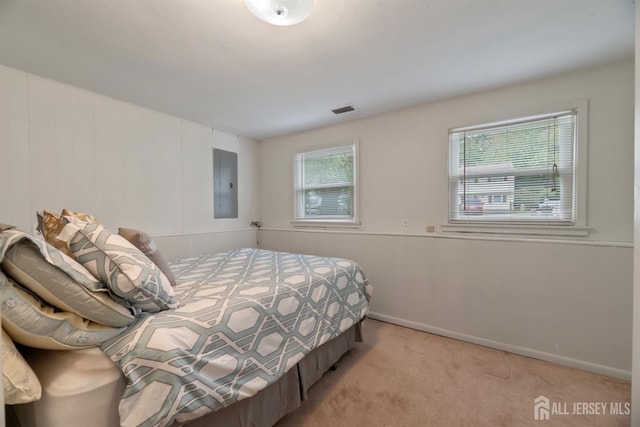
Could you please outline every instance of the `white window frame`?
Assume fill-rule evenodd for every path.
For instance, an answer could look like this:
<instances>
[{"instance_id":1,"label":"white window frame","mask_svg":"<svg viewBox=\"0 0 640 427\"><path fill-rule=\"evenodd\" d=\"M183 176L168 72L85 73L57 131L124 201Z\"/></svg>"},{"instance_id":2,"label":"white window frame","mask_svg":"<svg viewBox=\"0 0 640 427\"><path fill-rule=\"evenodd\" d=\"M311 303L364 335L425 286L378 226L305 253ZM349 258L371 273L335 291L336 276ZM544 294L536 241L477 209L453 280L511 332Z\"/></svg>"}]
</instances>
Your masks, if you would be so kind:
<instances>
[{"instance_id":1,"label":"white window frame","mask_svg":"<svg viewBox=\"0 0 640 427\"><path fill-rule=\"evenodd\" d=\"M565 111L572 110L576 111L575 143L573 156L574 171L573 208L574 219L572 225L564 225L530 222L532 223L488 222L479 222L449 221L440 228L445 232L534 235L583 237L588 235L590 230L587 224L587 157L588 135L588 100L580 99L564 103L560 103L537 108L526 109L517 114L513 114L514 119L485 121L488 125L498 125L520 120L527 117L544 116L555 111ZM451 165L451 145L447 151L447 164ZM445 217L450 218L449 212L450 200L447 200ZM457 194L453 195L450 187L447 192L448 197L459 197ZM457 126L450 129L458 129L476 126Z\"/></svg>"},{"instance_id":2,"label":"white window frame","mask_svg":"<svg viewBox=\"0 0 640 427\"><path fill-rule=\"evenodd\" d=\"M292 223L294 226L323 227L340 227L357 228L360 226L359 213L359 141L351 142L323 147L319 147L294 153L293 158L293 218ZM303 174L301 158L302 155L320 155L324 154L329 155L333 153L348 151L346 150L352 150L353 160L353 204L352 215L344 216L330 216L326 215L308 216L304 214L305 201L304 200L304 193L306 188L302 184L302 180Z\"/></svg>"}]
</instances>

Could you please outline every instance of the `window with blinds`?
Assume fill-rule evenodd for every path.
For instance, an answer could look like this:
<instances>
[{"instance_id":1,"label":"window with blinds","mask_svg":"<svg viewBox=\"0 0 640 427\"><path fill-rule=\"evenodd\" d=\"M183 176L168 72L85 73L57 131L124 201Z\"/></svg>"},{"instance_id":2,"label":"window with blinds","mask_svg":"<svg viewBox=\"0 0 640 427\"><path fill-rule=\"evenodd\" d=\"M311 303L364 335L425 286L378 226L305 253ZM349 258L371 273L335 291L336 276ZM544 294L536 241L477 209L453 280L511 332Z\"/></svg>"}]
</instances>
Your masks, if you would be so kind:
<instances>
[{"instance_id":1,"label":"window with blinds","mask_svg":"<svg viewBox=\"0 0 640 427\"><path fill-rule=\"evenodd\" d=\"M576 110L569 110L546 115L541 115L504 122L454 129L449 132L450 149L449 180L449 223L509 223L563 225L575 225L575 178Z\"/></svg>"},{"instance_id":2,"label":"window with blinds","mask_svg":"<svg viewBox=\"0 0 640 427\"><path fill-rule=\"evenodd\" d=\"M295 198L296 202L295 219L299 221L305 220L339 222L356 222L356 192L357 144L349 145L295 154Z\"/></svg>"}]
</instances>

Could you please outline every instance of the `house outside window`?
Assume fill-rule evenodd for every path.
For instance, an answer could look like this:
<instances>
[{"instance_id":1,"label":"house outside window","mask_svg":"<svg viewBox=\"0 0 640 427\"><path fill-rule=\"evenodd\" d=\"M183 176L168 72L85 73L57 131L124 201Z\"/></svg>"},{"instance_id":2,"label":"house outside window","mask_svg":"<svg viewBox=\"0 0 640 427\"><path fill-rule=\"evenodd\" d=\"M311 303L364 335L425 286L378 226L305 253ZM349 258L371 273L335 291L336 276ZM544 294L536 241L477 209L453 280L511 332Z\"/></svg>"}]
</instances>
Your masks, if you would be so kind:
<instances>
[{"instance_id":1,"label":"house outside window","mask_svg":"<svg viewBox=\"0 0 640 427\"><path fill-rule=\"evenodd\" d=\"M358 144L354 143L347 145L297 153L294 160L295 180L295 202L294 223L305 224L319 223L341 225L354 225L358 224L357 209L357 162Z\"/></svg>"},{"instance_id":2,"label":"house outside window","mask_svg":"<svg viewBox=\"0 0 640 427\"><path fill-rule=\"evenodd\" d=\"M576 225L576 178L577 108L550 114L525 117L510 121L453 129L449 132L449 224L507 224Z\"/></svg>"}]
</instances>

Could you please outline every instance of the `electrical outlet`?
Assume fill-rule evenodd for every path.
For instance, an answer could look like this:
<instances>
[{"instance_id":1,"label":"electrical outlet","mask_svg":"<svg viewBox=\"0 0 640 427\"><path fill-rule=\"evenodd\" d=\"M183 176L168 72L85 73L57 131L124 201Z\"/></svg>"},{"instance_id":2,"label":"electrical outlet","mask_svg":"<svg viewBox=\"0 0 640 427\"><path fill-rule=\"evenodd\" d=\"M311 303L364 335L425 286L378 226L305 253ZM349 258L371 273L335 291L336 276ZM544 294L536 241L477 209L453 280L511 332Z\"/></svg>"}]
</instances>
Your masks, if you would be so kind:
<instances>
[{"instance_id":1,"label":"electrical outlet","mask_svg":"<svg viewBox=\"0 0 640 427\"><path fill-rule=\"evenodd\" d=\"M410 226L409 220L407 219L403 219L402 224L403 224L403 228L406 230L408 230Z\"/></svg>"},{"instance_id":2,"label":"electrical outlet","mask_svg":"<svg viewBox=\"0 0 640 427\"><path fill-rule=\"evenodd\" d=\"M435 226L433 225L427 225L426 228L426 232L431 233L435 232Z\"/></svg>"}]
</instances>

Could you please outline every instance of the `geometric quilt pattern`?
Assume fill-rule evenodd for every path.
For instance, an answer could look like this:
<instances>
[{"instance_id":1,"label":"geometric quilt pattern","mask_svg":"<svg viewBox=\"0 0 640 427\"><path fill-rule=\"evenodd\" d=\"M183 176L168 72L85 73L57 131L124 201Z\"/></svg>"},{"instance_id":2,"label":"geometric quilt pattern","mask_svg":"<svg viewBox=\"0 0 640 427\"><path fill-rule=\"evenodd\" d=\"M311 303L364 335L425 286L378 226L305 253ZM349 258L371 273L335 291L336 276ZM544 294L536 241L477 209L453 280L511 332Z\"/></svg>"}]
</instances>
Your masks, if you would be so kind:
<instances>
[{"instance_id":1,"label":"geometric quilt pattern","mask_svg":"<svg viewBox=\"0 0 640 427\"><path fill-rule=\"evenodd\" d=\"M187 258L170 263L178 284L174 288L179 308L151 314L144 313L123 333L103 343L101 347L124 373L128 382L119 407L121 426L165 426L194 419L253 395L276 381L313 349L336 337L362 319L368 312L371 289L358 263L347 259L322 257L254 249L239 249L220 253Z\"/></svg>"},{"instance_id":2,"label":"geometric quilt pattern","mask_svg":"<svg viewBox=\"0 0 640 427\"><path fill-rule=\"evenodd\" d=\"M62 234L68 236L69 247L77 261L109 287L116 299L124 305L143 311L156 312L176 307L173 289L168 279L156 265L138 249L121 236L112 233L101 225L82 222L74 217L64 217L75 221L66 225Z\"/></svg>"}]
</instances>

